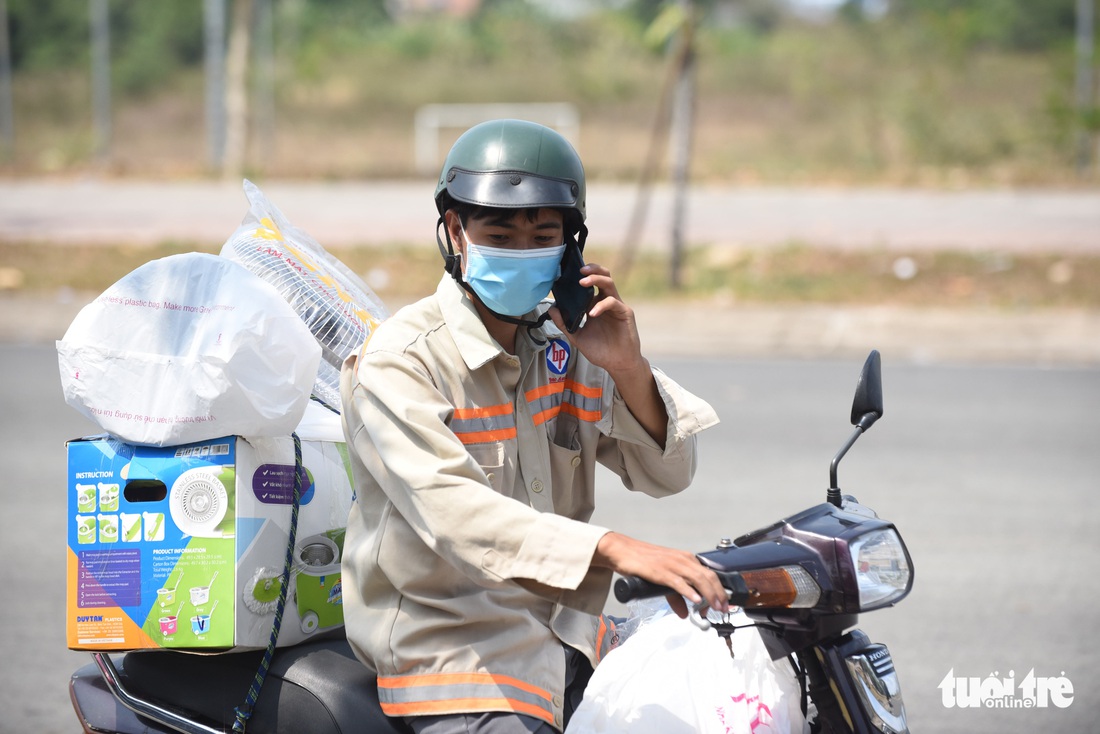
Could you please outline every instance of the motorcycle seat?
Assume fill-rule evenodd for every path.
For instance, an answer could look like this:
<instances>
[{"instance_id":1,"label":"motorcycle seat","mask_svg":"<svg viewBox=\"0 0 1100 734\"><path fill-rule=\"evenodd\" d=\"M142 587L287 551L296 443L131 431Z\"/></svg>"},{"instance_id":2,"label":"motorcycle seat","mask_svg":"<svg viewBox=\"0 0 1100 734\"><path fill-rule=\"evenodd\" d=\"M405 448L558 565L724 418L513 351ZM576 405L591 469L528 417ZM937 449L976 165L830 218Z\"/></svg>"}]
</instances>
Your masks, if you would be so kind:
<instances>
[{"instance_id":1,"label":"motorcycle seat","mask_svg":"<svg viewBox=\"0 0 1100 734\"><path fill-rule=\"evenodd\" d=\"M408 734L402 723L383 715L379 704L374 673L355 658L346 640L339 636L276 650L252 716L247 725L247 732L258 734L282 732L309 734L344 734L367 731L383 734ZM234 709L243 704L262 657L262 651L206 655L157 650L127 653L121 662L120 677L131 693L177 711L196 714L209 725L230 728L234 719Z\"/></svg>"}]
</instances>

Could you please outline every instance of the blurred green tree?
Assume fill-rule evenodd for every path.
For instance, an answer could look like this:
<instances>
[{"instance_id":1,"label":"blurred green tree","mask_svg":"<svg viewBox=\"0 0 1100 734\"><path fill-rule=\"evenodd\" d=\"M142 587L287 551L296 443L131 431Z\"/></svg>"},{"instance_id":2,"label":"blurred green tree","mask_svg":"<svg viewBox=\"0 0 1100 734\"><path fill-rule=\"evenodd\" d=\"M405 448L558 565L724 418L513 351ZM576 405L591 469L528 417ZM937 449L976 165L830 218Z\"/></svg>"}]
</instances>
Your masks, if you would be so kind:
<instances>
[{"instance_id":1,"label":"blurred green tree","mask_svg":"<svg viewBox=\"0 0 1100 734\"><path fill-rule=\"evenodd\" d=\"M122 93L138 93L148 91L183 65L197 65L202 60L202 3L197 1L157 3L146 0L111 0L110 8L112 75ZM12 64L14 70L42 70L71 68L87 64L89 49L89 0L8 0Z\"/></svg>"},{"instance_id":2,"label":"blurred green tree","mask_svg":"<svg viewBox=\"0 0 1100 734\"><path fill-rule=\"evenodd\" d=\"M165 81L182 66L198 66L203 60L203 3L198 1L184 2L152 3L147 0L111 0L111 26L113 50L113 79L123 93L146 93Z\"/></svg>"},{"instance_id":3,"label":"blurred green tree","mask_svg":"<svg viewBox=\"0 0 1100 734\"><path fill-rule=\"evenodd\" d=\"M87 0L8 0L10 47L13 70L29 68L54 68L68 66L87 59L89 40L88 24L89 16Z\"/></svg>"},{"instance_id":4,"label":"blurred green tree","mask_svg":"<svg viewBox=\"0 0 1100 734\"><path fill-rule=\"evenodd\" d=\"M1041 51L1064 45L1073 39L1075 24L1075 0L892 0L889 13L899 23L918 23L927 31L951 43L967 48L986 46L1019 51ZM863 0L848 0L847 8L860 7Z\"/></svg>"}]
</instances>

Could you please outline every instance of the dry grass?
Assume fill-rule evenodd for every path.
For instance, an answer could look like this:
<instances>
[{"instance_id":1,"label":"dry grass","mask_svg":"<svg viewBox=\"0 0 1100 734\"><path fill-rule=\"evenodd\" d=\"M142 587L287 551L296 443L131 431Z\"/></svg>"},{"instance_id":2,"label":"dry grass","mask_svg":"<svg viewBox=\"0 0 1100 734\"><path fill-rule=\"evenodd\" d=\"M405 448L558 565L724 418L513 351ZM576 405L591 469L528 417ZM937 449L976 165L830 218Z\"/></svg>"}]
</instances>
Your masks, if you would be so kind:
<instances>
[{"instance_id":1,"label":"dry grass","mask_svg":"<svg viewBox=\"0 0 1100 734\"><path fill-rule=\"evenodd\" d=\"M918 254L907 262L887 252L844 252L794 246L775 250L693 250L687 259L681 291L673 291L668 284L666 261L653 255L641 255L627 279L619 282L629 299L716 299L743 303L782 304L802 303L1003 309L1058 308L1100 309L1100 256L1077 256L934 253ZM29 243L0 243L0 291L49 292L67 288L85 292L100 293L128 272L153 259L197 249L184 243L167 243L157 247L64 246ZM372 247L333 249L332 253L362 277L386 304L403 304L433 291L441 273L441 262L433 248L396 246L385 248ZM614 253L592 250L588 257L595 261L614 261Z\"/></svg>"}]
</instances>

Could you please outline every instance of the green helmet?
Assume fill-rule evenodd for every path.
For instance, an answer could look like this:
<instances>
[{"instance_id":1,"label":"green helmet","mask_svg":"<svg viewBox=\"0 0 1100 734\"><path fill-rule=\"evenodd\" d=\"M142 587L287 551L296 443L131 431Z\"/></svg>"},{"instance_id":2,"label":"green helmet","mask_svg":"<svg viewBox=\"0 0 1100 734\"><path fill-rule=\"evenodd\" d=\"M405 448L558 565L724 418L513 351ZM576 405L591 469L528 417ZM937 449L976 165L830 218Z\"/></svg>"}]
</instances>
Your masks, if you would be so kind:
<instances>
[{"instance_id":1,"label":"green helmet","mask_svg":"<svg viewBox=\"0 0 1100 734\"><path fill-rule=\"evenodd\" d=\"M472 127L459 137L447 155L436 187L435 200L440 216L450 207L451 201L496 208L555 208L575 212L575 216L566 216L567 228L574 233L582 229L585 218L585 176L580 158L568 141L554 130L533 122L504 119L485 122Z\"/></svg>"}]
</instances>

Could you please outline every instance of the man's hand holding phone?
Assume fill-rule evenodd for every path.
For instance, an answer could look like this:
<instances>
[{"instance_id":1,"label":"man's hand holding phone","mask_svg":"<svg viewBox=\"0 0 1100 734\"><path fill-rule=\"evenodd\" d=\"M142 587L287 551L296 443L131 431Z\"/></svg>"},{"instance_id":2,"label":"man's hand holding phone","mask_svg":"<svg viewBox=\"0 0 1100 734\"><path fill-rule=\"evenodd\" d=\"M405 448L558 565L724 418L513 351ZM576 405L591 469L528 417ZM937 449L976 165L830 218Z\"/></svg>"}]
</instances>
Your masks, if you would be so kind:
<instances>
[{"instance_id":1,"label":"man's hand holding phone","mask_svg":"<svg viewBox=\"0 0 1100 734\"><path fill-rule=\"evenodd\" d=\"M580 326L595 296L595 289L589 285L581 285L580 281L584 276L582 269L584 265L579 247L572 243L566 245L566 250L562 261L561 274L554 284L552 290L555 300L554 305L561 316L561 323L555 322L561 330L574 334Z\"/></svg>"},{"instance_id":2,"label":"man's hand holding phone","mask_svg":"<svg viewBox=\"0 0 1100 734\"><path fill-rule=\"evenodd\" d=\"M642 353L634 311L622 301L608 269L600 265L591 263L581 267L582 277L579 282L582 286L595 288L596 293L583 326L569 336L570 340L591 363L606 370L631 412L656 442L663 447L665 443L668 417L649 364ZM559 329L566 331L560 308L552 307L549 314Z\"/></svg>"},{"instance_id":3,"label":"man's hand holding phone","mask_svg":"<svg viewBox=\"0 0 1100 734\"><path fill-rule=\"evenodd\" d=\"M569 312L564 306L556 284L555 289L556 302L550 311L551 318L560 330L570 333L570 339L590 361L612 373L618 370L637 368L644 360L641 353L640 342L633 310L622 301L608 269L602 265L591 263L580 266L577 292L570 295L575 299L571 305L578 305L580 293L591 294L587 309ZM581 327L570 332L568 316L572 316L578 324L587 310L587 319Z\"/></svg>"}]
</instances>

